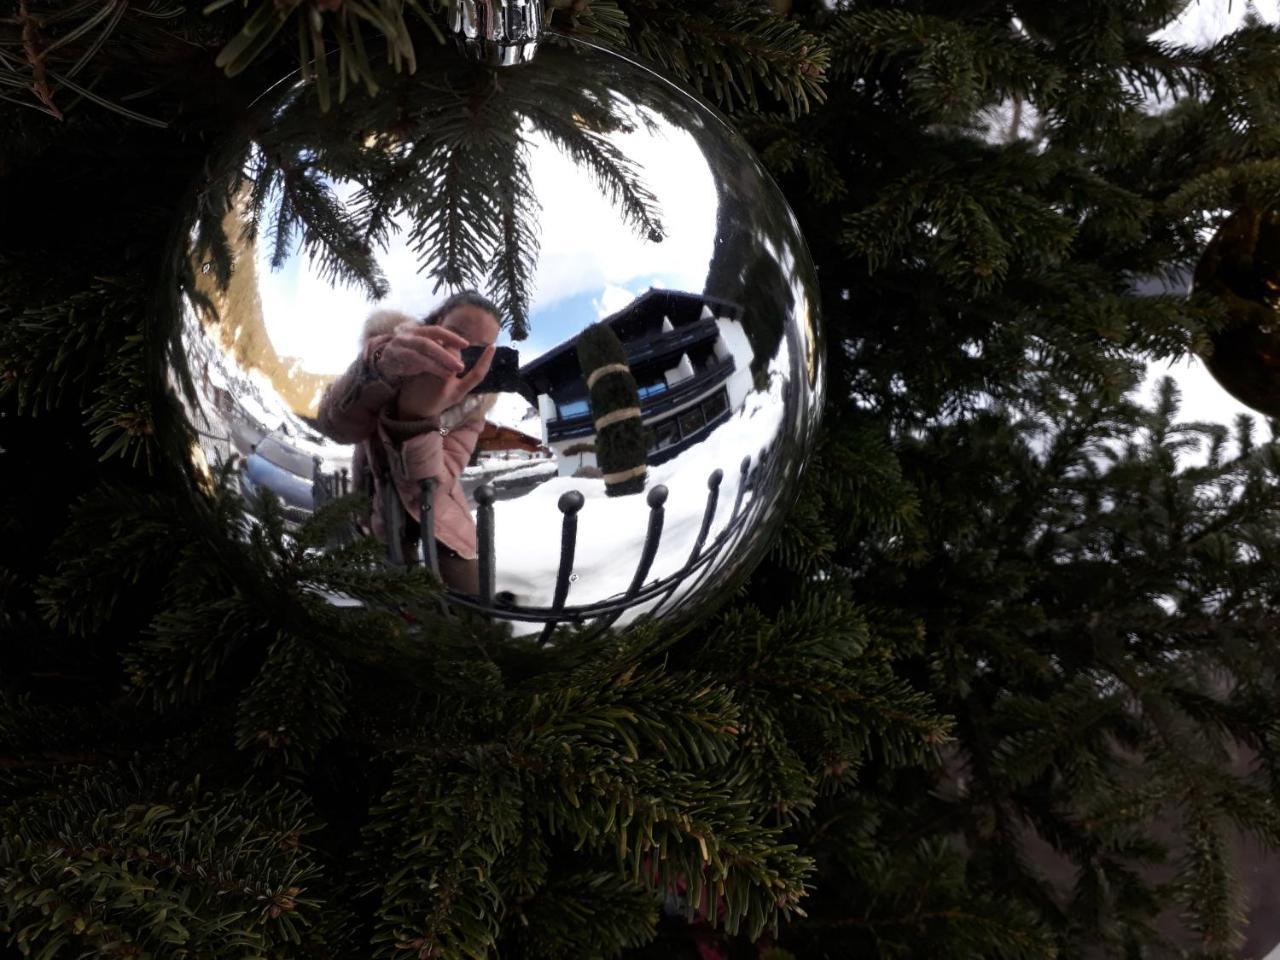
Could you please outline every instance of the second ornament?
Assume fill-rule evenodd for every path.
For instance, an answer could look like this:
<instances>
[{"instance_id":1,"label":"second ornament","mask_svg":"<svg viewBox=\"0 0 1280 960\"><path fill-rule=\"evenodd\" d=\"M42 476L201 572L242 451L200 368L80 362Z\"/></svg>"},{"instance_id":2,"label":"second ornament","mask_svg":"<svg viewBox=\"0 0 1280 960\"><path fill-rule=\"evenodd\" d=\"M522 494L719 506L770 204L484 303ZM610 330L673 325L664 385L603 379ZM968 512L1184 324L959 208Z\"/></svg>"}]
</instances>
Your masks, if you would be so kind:
<instances>
[{"instance_id":1,"label":"second ornament","mask_svg":"<svg viewBox=\"0 0 1280 960\"><path fill-rule=\"evenodd\" d=\"M1269 417L1280 418L1280 213L1244 208L1227 218L1208 245L1194 273L1194 289L1215 295L1223 304L1228 318L1227 325L1212 336L1212 354L1205 358L1207 369L1234 398Z\"/></svg>"}]
</instances>

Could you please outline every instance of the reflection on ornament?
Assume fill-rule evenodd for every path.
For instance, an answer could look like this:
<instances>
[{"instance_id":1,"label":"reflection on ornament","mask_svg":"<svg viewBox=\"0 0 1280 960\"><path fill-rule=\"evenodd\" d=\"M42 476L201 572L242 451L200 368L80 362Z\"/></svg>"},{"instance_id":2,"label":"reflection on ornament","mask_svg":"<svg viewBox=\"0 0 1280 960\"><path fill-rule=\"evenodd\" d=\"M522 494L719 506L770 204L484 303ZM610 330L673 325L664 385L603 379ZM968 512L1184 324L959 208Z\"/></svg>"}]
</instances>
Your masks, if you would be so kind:
<instances>
[{"instance_id":1,"label":"reflection on ornament","mask_svg":"<svg viewBox=\"0 0 1280 960\"><path fill-rule=\"evenodd\" d=\"M529 62L535 54L543 32L545 15L543 0L451 0L449 15L451 30L462 42L469 56L493 66L512 66Z\"/></svg>"},{"instance_id":2,"label":"reflection on ornament","mask_svg":"<svg viewBox=\"0 0 1280 960\"><path fill-rule=\"evenodd\" d=\"M1268 416L1280 419L1280 222L1280 213L1245 208L1229 216L1209 243L1194 273L1194 289L1215 294L1225 305L1229 324L1212 336L1213 354L1204 360L1211 373L1234 398Z\"/></svg>"},{"instance_id":3,"label":"reflection on ornament","mask_svg":"<svg viewBox=\"0 0 1280 960\"><path fill-rule=\"evenodd\" d=\"M195 472L196 481L205 492L213 492L213 476L203 449L198 442L192 441L189 450L189 457Z\"/></svg>"},{"instance_id":4,"label":"reflection on ornament","mask_svg":"<svg viewBox=\"0 0 1280 960\"><path fill-rule=\"evenodd\" d=\"M535 61L499 71L445 51L411 77L389 77L378 100L348 102L318 117L305 91L296 87L270 103L250 141L232 145L213 163L216 182L192 215L171 376L209 463L245 458L237 479L246 494L269 488L295 523L346 490L376 497L374 526L392 561L438 565L455 605L481 608L529 633L559 622L626 622L641 614L698 614L712 607L767 549L814 438L824 385L815 275L794 217L752 152L711 109L644 67L597 45L544 38ZM401 399L438 393L442 381L415 380L413 392L377 373L383 353L413 338L451 292L472 289L484 295L434 318L478 347L492 338L489 301L507 344L519 347L518 384L490 374L437 415L409 417ZM579 360L578 334L598 322L616 335L639 408L634 493L611 497L597 457L602 430L636 409L592 410L593 391ZM432 530L422 545L418 517Z\"/></svg>"}]
</instances>

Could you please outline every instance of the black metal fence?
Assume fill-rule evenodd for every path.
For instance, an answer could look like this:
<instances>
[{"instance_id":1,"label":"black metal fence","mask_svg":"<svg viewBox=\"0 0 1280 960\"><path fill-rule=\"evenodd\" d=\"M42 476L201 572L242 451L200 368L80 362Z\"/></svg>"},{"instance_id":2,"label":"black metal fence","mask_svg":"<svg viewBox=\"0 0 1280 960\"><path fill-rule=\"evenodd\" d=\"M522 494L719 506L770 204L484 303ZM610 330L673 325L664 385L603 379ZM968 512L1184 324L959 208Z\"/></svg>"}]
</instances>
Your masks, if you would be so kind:
<instances>
[{"instance_id":1,"label":"black metal fence","mask_svg":"<svg viewBox=\"0 0 1280 960\"><path fill-rule=\"evenodd\" d=\"M351 491L351 478L347 469L343 468L333 473L326 473L323 469L323 463L319 457L314 457L313 462L314 466L312 478L312 497L313 509L317 509L326 503L343 496L348 495Z\"/></svg>"},{"instance_id":2,"label":"black metal fence","mask_svg":"<svg viewBox=\"0 0 1280 960\"><path fill-rule=\"evenodd\" d=\"M539 641L546 642L558 625L566 623L606 629L629 609L656 601L648 611L653 616L670 607L679 595L697 590L708 577L729 573L722 559L731 558L740 542L749 534L772 498L759 494L777 489L777 473L782 469L776 442L755 457L745 456L738 466L739 481L727 523L711 538L711 530L719 513L724 471L716 468L706 479L707 493L698 534L688 556L676 571L649 579L662 544L669 491L665 485L655 485L645 494L648 511L644 542L628 589L612 596L585 604L568 603L573 584L578 580L575 568L580 514L587 500L580 491L562 493L557 504L562 517L558 567L550 606L537 606L505 601L496 595L495 489L487 483L476 490L479 594L464 593L445 584L445 608L469 609L502 620L543 624ZM387 481L382 487L388 562L396 566L421 565L439 577L440 569L434 529L435 479L422 480L419 485L421 521L415 522L402 505L394 483ZM349 492L351 483L346 471L325 475L317 462L312 484L316 507Z\"/></svg>"}]
</instances>

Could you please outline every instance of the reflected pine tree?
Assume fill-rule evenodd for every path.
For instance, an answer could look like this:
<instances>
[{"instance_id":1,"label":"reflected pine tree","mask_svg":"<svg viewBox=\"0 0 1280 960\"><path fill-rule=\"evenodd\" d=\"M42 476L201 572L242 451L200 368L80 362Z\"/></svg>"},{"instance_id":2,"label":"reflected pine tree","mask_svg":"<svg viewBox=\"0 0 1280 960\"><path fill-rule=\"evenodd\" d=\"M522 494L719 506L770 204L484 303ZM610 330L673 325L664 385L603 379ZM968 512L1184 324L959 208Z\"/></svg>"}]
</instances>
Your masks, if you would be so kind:
<instances>
[{"instance_id":1,"label":"reflected pine tree","mask_svg":"<svg viewBox=\"0 0 1280 960\"><path fill-rule=\"evenodd\" d=\"M785 333L785 315L793 311L803 279L798 270L778 271L777 263L794 266L804 258L793 247L796 231L786 207L767 191L771 177L751 152L740 149L737 133L720 119L698 107L690 97L651 96L646 99L659 119L690 136L715 175L712 179L716 193L715 238L702 294L745 306L743 325L752 348L751 368L757 388L766 387L768 365ZM786 313L753 309L753 304L785 304ZM817 291L805 290L805 295L816 302Z\"/></svg>"},{"instance_id":2,"label":"reflected pine tree","mask_svg":"<svg viewBox=\"0 0 1280 960\"><path fill-rule=\"evenodd\" d=\"M320 118L300 84L285 92L260 118L247 155L242 148L214 166L196 216L194 262L212 263L214 277L225 286L234 261L225 226L226 210L241 207L250 242L263 233L270 242L271 266L279 268L299 247L326 282L361 286L373 300L389 292L376 256L402 230L422 272L440 288L483 288L502 310L513 340L528 337L531 288L539 254L539 222L546 204L571 205L574 197L539 197L530 169L531 150L538 139L552 143L610 200L622 223L654 243L665 237L656 199L616 138L652 121L628 98L618 76L608 71L581 75L564 51L548 51L537 69L492 70L443 55L411 77L387 76L383 97L347 101Z\"/></svg>"}]
</instances>

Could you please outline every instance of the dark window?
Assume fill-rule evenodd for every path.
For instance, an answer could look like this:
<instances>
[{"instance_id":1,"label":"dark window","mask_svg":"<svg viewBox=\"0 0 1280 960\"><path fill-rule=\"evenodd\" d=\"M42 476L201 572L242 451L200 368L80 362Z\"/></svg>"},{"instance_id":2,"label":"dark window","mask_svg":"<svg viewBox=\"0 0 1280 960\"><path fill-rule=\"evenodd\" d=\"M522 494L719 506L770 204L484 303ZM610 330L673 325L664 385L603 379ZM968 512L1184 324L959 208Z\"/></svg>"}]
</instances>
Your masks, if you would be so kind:
<instances>
[{"instance_id":1,"label":"dark window","mask_svg":"<svg viewBox=\"0 0 1280 960\"><path fill-rule=\"evenodd\" d=\"M705 425L705 420L700 407L695 406L679 414L680 431L682 436L688 437Z\"/></svg>"},{"instance_id":2,"label":"dark window","mask_svg":"<svg viewBox=\"0 0 1280 960\"><path fill-rule=\"evenodd\" d=\"M587 415L590 411L589 401L584 399L563 402L557 404L557 408L559 415L562 419L569 419Z\"/></svg>"},{"instance_id":3,"label":"dark window","mask_svg":"<svg viewBox=\"0 0 1280 960\"><path fill-rule=\"evenodd\" d=\"M680 433L678 425L674 418L670 418L653 426L653 441L650 450L660 450L672 446L680 440Z\"/></svg>"},{"instance_id":4,"label":"dark window","mask_svg":"<svg viewBox=\"0 0 1280 960\"><path fill-rule=\"evenodd\" d=\"M701 346L690 351L691 360L696 370L701 371L707 371L712 369L716 366L717 360L714 350L709 347L701 347Z\"/></svg>"},{"instance_id":5,"label":"dark window","mask_svg":"<svg viewBox=\"0 0 1280 960\"><path fill-rule=\"evenodd\" d=\"M712 422L726 411L728 406L726 390L722 389L709 397L702 403L702 410L707 422Z\"/></svg>"}]
</instances>

